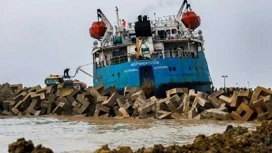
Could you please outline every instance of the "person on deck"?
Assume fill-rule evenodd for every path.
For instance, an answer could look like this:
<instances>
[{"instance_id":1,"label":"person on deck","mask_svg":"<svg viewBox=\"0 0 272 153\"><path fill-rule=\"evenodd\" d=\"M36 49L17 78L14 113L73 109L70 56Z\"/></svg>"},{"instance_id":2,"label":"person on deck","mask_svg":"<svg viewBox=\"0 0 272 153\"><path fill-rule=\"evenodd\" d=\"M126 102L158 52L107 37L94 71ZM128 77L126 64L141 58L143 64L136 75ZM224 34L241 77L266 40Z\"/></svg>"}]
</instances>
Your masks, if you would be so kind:
<instances>
[{"instance_id":1,"label":"person on deck","mask_svg":"<svg viewBox=\"0 0 272 153\"><path fill-rule=\"evenodd\" d=\"M124 27L126 27L126 22L123 18L122 21L122 27L126 28Z\"/></svg>"}]
</instances>

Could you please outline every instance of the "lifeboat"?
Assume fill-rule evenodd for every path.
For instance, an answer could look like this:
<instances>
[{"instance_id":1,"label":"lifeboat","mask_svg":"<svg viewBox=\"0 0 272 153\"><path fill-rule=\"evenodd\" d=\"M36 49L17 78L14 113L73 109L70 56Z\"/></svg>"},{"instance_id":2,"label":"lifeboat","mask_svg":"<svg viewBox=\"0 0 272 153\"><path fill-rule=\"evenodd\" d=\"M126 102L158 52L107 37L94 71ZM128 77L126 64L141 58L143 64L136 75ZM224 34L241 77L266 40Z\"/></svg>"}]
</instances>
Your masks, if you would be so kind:
<instances>
[{"instance_id":1,"label":"lifeboat","mask_svg":"<svg viewBox=\"0 0 272 153\"><path fill-rule=\"evenodd\" d=\"M90 36L95 39L101 39L104 35L107 29L107 28L105 23L101 21L96 21L98 22L93 22L93 23L89 30Z\"/></svg>"},{"instance_id":2,"label":"lifeboat","mask_svg":"<svg viewBox=\"0 0 272 153\"><path fill-rule=\"evenodd\" d=\"M197 16L197 14L193 11L187 11L186 13L185 11L182 17L182 21L187 28L194 30L200 26L201 22L201 20L199 16Z\"/></svg>"}]
</instances>

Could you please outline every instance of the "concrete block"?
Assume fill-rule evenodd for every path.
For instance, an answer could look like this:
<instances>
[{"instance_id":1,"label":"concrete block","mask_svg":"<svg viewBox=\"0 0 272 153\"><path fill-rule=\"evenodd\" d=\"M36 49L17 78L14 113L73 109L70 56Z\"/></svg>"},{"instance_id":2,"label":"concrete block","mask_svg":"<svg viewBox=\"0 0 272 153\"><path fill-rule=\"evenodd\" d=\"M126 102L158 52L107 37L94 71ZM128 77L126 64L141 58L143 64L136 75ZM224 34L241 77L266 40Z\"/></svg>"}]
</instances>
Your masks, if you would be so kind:
<instances>
[{"instance_id":1,"label":"concrete block","mask_svg":"<svg viewBox=\"0 0 272 153\"><path fill-rule=\"evenodd\" d=\"M72 101L72 106L75 107L76 105L80 105L78 106L81 107L81 104L79 102L75 101L73 103ZM69 99L68 98L68 100L69 100Z\"/></svg>"},{"instance_id":2,"label":"concrete block","mask_svg":"<svg viewBox=\"0 0 272 153\"><path fill-rule=\"evenodd\" d=\"M231 98L231 102L230 107L237 108L240 104L240 102L238 100L238 94L239 92L238 91L234 91L232 97Z\"/></svg>"},{"instance_id":3,"label":"concrete block","mask_svg":"<svg viewBox=\"0 0 272 153\"><path fill-rule=\"evenodd\" d=\"M134 109L131 115L131 117L134 117L135 118L139 116L139 114L138 109Z\"/></svg>"},{"instance_id":4,"label":"concrete block","mask_svg":"<svg viewBox=\"0 0 272 153\"><path fill-rule=\"evenodd\" d=\"M23 89L23 85L21 84L14 84L10 85L10 87L13 91L14 93L18 93L19 91Z\"/></svg>"},{"instance_id":5,"label":"concrete block","mask_svg":"<svg viewBox=\"0 0 272 153\"><path fill-rule=\"evenodd\" d=\"M58 98L55 94L51 94L47 99L49 100L47 101L54 101Z\"/></svg>"},{"instance_id":6,"label":"concrete block","mask_svg":"<svg viewBox=\"0 0 272 153\"><path fill-rule=\"evenodd\" d=\"M167 104L168 110L170 110L171 112L175 112L177 108L171 101L167 100L165 102L166 106Z\"/></svg>"},{"instance_id":7,"label":"concrete block","mask_svg":"<svg viewBox=\"0 0 272 153\"><path fill-rule=\"evenodd\" d=\"M112 109L114 113L113 115L111 111L111 114L108 115L115 116L121 116L121 112L120 114L119 109L121 107L117 106L114 106Z\"/></svg>"},{"instance_id":8,"label":"concrete block","mask_svg":"<svg viewBox=\"0 0 272 153\"><path fill-rule=\"evenodd\" d=\"M243 119L237 112L233 111L231 113L231 117L235 120L243 121Z\"/></svg>"},{"instance_id":9,"label":"concrete block","mask_svg":"<svg viewBox=\"0 0 272 153\"><path fill-rule=\"evenodd\" d=\"M183 117L181 116L182 115L176 112L173 112L170 117L173 119L180 120L178 119L183 119Z\"/></svg>"},{"instance_id":10,"label":"concrete block","mask_svg":"<svg viewBox=\"0 0 272 153\"><path fill-rule=\"evenodd\" d=\"M146 99L144 99L140 97L138 97L135 102L133 106L133 108L138 108L138 107L142 108L146 106L147 104L147 103Z\"/></svg>"},{"instance_id":11,"label":"concrete block","mask_svg":"<svg viewBox=\"0 0 272 153\"><path fill-rule=\"evenodd\" d=\"M193 119L195 117L199 114L196 108L189 110L188 113L188 119Z\"/></svg>"},{"instance_id":12,"label":"concrete block","mask_svg":"<svg viewBox=\"0 0 272 153\"><path fill-rule=\"evenodd\" d=\"M150 102L157 102L159 100L154 96L153 96L149 98Z\"/></svg>"},{"instance_id":13,"label":"concrete block","mask_svg":"<svg viewBox=\"0 0 272 153\"><path fill-rule=\"evenodd\" d=\"M62 110L62 114L69 115L73 114L72 113L72 108L71 104L68 103L62 99L61 103L60 101L58 105L58 106L62 108L63 112Z\"/></svg>"},{"instance_id":14,"label":"concrete block","mask_svg":"<svg viewBox=\"0 0 272 153\"><path fill-rule=\"evenodd\" d=\"M76 111L80 114L81 114L85 113L88 108L90 104L86 98L83 97L86 95L82 94L78 94L77 96L77 100L80 104L81 102L81 108L80 106L79 110Z\"/></svg>"},{"instance_id":15,"label":"concrete block","mask_svg":"<svg viewBox=\"0 0 272 153\"><path fill-rule=\"evenodd\" d=\"M53 90L52 86L48 86L48 87L43 88L36 92L37 94L44 93L45 97L49 97L52 93L53 95Z\"/></svg>"},{"instance_id":16,"label":"concrete block","mask_svg":"<svg viewBox=\"0 0 272 153\"><path fill-rule=\"evenodd\" d=\"M24 102L22 101L18 101L20 102L16 103L16 105L11 109L14 114L17 115L20 111L18 107Z\"/></svg>"},{"instance_id":17,"label":"concrete block","mask_svg":"<svg viewBox=\"0 0 272 153\"><path fill-rule=\"evenodd\" d=\"M22 112L19 112L17 115L20 117L24 116L23 115Z\"/></svg>"},{"instance_id":18,"label":"concrete block","mask_svg":"<svg viewBox=\"0 0 272 153\"><path fill-rule=\"evenodd\" d=\"M189 95L185 95L184 99L183 100L183 105L184 103L183 108L183 112L188 112L190 109L190 99Z\"/></svg>"},{"instance_id":19,"label":"concrete block","mask_svg":"<svg viewBox=\"0 0 272 153\"><path fill-rule=\"evenodd\" d=\"M255 110L257 111L258 115L258 119L261 120L270 120L272 117L272 99L271 101L272 96L271 95L267 95L269 96L266 96L260 99L255 102L253 102L253 106L255 106Z\"/></svg>"},{"instance_id":20,"label":"concrete block","mask_svg":"<svg viewBox=\"0 0 272 153\"><path fill-rule=\"evenodd\" d=\"M174 107L178 107L183 101L183 98L182 100L178 94L177 94L173 95L173 96L169 98L169 102L170 101L176 106Z\"/></svg>"},{"instance_id":21,"label":"concrete block","mask_svg":"<svg viewBox=\"0 0 272 153\"><path fill-rule=\"evenodd\" d=\"M127 118L131 117L130 116L126 110L125 108L121 107L119 109L120 114L122 114L122 117Z\"/></svg>"},{"instance_id":22,"label":"concrete block","mask_svg":"<svg viewBox=\"0 0 272 153\"><path fill-rule=\"evenodd\" d=\"M117 93L113 93L108 100L103 102L102 105L109 107L112 107L116 102L116 100L121 96Z\"/></svg>"},{"instance_id":23,"label":"concrete block","mask_svg":"<svg viewBox=\"0 0 272 153\"><path fill-rule=\"evenodd\" d=\"M5 115L10 116L13 114L11 112L4 110L1 112L1 115Z\"/></svg>"},{"instance_id":24,"label":"concrete block","mask_svg":"<svg viewBox=\"0 0 272 153\"><path fill-rule=\"evenodd\" d=\"M250 98L251 96L251 94L249 90L244 90L246 91L238 91L238 97Z\"/></svg>"},{"instance_id":25,"label":"concrete block","mask_svg":"<svg viewBox=\"0 0 272 153\"><path fill-rule=\"evenodd\" d=\"M113 95L116 91L116 90L115 86L110 86L109 88L105 89L102 91L101 90L101 95L104 96L109 96Z\"/></svg>"},{"instance_id":26,"label":"concrete block","mask_svg":"<svg viewBox=\"0 0 272 153\"><path fill-rule=\"evenodd\" d=\"M198 103L201 107L207 108L205 109L210 109L211 107L212 106L207 103L209 103L208 100L201 97L199 97L197 96L194 101L193 106L192 104L192 108L196 107Z\"/></svg>"},{"instance_id":27,"label":"concrete block","mask_svg":"<svg viewBox=\"0 0 272 153\"><path fill-rule=\"evenodd\" d=\"M29 92L24 91L12 99L16 102L18 102L24 98L28 93Z\"/></svg>"},{"instance_id":28,"label":"concrete block","mask_svg":"<svg viewBox=\"0 0 272 153\"><path fill-rule=\"evenodd\" d=\"M157 118L160 119L170 119L172 113L170 112L159 110L161 111L157 111Z\"/></svg>"},{"instance_id":29,"label":"concrete block","mask_svg":"<svg viewBox=\"0 0 272 153\"><path fill-rule=\"evenodd\" d=\"M228 112L224 112L220 110L216 109L208 109L210 110L205 110L205 111L201 113L205 118L209 119L224 120L230 120L231 118L230 114Z\"/></svg>"},{"instance_id":30,"label":"concrete block","mask_svg":"<svg viewBox=\"0 0 272 153\"><path fill-rule=\"evenodd\" d=\"M265 106L264 103L264 99L262 99L264 98L260 99L252 103L252 108L256 110L255 111L258 113L258 117L262 115L263 115L265 107L263 106Z\"/></svg>"},{"instance_id":31,"label":"concrete block","mask_svg":"<svg viewBox=\"0 0 272 153\"><path fill-rule=\"evenodd\" d=\"M40 110L36 111L37 112L33 115L35 116L39 116L41 112L41 110Z\"/></svg>"},{"instance_id":32,"label":"concrete block","mask_svg":"<svg viewBox=\"0 0 272 153\"><path fill-rule=\"evenodd\" d=\"M61 97L60 102L63 102L64 103L66 108L67 108L67 111L72 109L72 103L69 101L68 100L66 97Z\"/></svg>"},{"instance_id":33,"label":"concrete block","mask_svg":"<svg viewBox=\"0 0 272 153\"><path fill-rule=\"evenodd\" d=\"M102 104L97 104L96 107L94 115L94 117L96 117L100 116L104 114L108 114L107 117L109 114L110 108L106 106L100 105Z\"/></svg>"},{"instance_id":34,"label":"concrete block","mask_svg":"<svg viewBox=\"0 0 272 153\"><path fill-rule=\"evenodd\" d=\"M56 106L54 102L50 101L42 101L41 104L41 114L48 115L50 115L52 113Z\"/></svg>"},{"instance_id":35,"label":"concrete block","mask_svg":"<svg viewBox=\"0 0 272 153\"><path fill-rule=\"evenodd\" d=\"M28 92L35 92L35 93L41 89L41 87L42 86L38 85L36 86L35 86L29 89Z\"/></svg>"},{"instance_id":36,"label":"concrete block","mask_svg":"<svg viewBox=\"0 0 272 153\"><path fill-rule=\"evenodd\" d=\"M123 107L125 105L126 101L125 102L126 98L123 96L121 96L116 100L119 107Z\"/></svg>"},{"instance_id":37,"label":"concrete block","mask_svg":"<svg viewBox=\"0 0 272 153\"><path fill-rule=\"evenodd\" d=\"M87 90L92 96L96 98L101 97L101 94L95 89L97 88L88 88Z\"/></svg>"},{"instance_id":38,"label":"concrete block","mask_svg":"<svg viewBox=\"0 0 272 153\"><path fill-rule=\"evenodd\" d=\"M166 94L167 98L169 98L173 95L176 94L181 95L179 94L184 94L188 95L189 93L188 89L186 88L174 88L170 90L168 90L167 89Z\"/></svg>"},{"instance_id":39,"label":"concrete block","mask_svg":"<svg viewBox=\"0 0 272 153\"><path fill-rule=\"evenodd\" d=\"M106 96L98 96L96 99L97 102L103 102L108 100L108 97Z\"/></svg>"},{"instance_id":40,"label":"concrete block","mask_svg":"<svg viewBox=\"0 0 272 153\"><path fill-rule=\"evenodd\" d=\"M106 113L101 115L98 117L104 118L108 118L110 116L109 113Z\"/></svg>"},{"instance_id":41,"label":"concrete block","mask_svg":"<svg viewBox=\"0 0 272 153\"><path fill-rule=\"evenodd\" d=\"M213 92L212 95L211 93L209 97L216 97L216 98L222 95L223 93L224 95L224 91L225 90L221 89L216 92Z\"/></svg>"},{"instance_id":42,"label":"concrete block","mask_svg":"<svg viewBox=\"0 0 272 153\"><path fill-rule=\"evenodd\" d=\"M212 103L215 108L221 107L220 106L222 103L220 100L215 97L213 97L209 96L208 98L211 103Z\"/></svg>"},{"instance_id":43,"label":"concrete block","mask_svg":"<svg viewBox=\"0 0 272 153\"><path fill-rule=\"evenodd\" d=\"M223 95L222 95L218 98L221 100L226 104L229 105L233 102L232 101L231 97L227 97Z\"/></svg>"},{"instance_id":44,"label":"concrete block","mask_svg":"<svg viewBox=\"0 0 272 153\"><path fill-rule=\"evenodd\" d=\"M12 89L11 89L9 84L7 83L5 84L3 84L0 88L0 102L7 100L12 100L13 97L14 99L14 93Z\"/></svg>"},{"instance_id":45,"label":"concrete block","mask_svg":"<svg viewBox=\"0 0 272 153\"><path fill-rule=\"evenodd\" d=\"M177 113L182 114L183 112L184 107L184 103L181 103L177 109L176 110Z\"/></svg>"},{"instance_id":46,"label":"concrete block","mask_svg":"<svg viewBox=\"0 0 272 153\"><path fill-rule=\"evenodd\" d=\"M47 100L45 94L46 93L41 92L43 93L35 94L31 95L31 98L34 99L39 100L37 101Z\"/></svg>"},{"instance_id":47,"label":"concrete block","mask_svg":"<svg viewBox=\"0 0 272 153\"><path fill-rule=\"evenodd\" d=\"M27 113L34 115L36 112L35 108L36 108L38 104L38 100L34 99L33 99L30 104L28 108L27 109Z\"/></svg>"},{"instance_id":48,"label":"concrete block","mask_svg":"<svg viewBox=\"0 0 272 153\"><path fill-rule=\"evenodd\" d=\"M194 89L190 89L192 90L189 90L189 93L190 101L194 101L194 99L195 99L197 94L196 93Z\"/></svg>"},{"instance_id":49,"label":"concrete block","mask_svg":"<svg viewBox=\"0 0 272 153\"><path fill-rule=\"evenodd\" d=\"M145 106L140 109L140 111L142 114L146 114L155 110L155 102L152 102L145 105Z\"/></svg>"},{"instance_id":50,"label":"concrete block","mask_svg":"<svg viewBox=\"0 0 272 153\"><path fill-rule=\"evenodd\" d=\"M272 112L267 112L269 111L263 113L259 115L258 116L258 120L270 120L272 117Z\"/></svg>"},{"instance_id":51,"label":"concrete block","mask_svg":"<svg viewBox=\"0 0 272 153\"><path fill-rule=\"evenodd\" d=\"M17 115L13 113L12 109L17 103L15 101L11 101L8 106L9 113L10 112L11 112L15 115Z\"/></svg>"},{"instance_id":52,"label":"concrete block","mask_svg":"<svg viewBox=\"0 0 272 153\"><path fill-rule=\"evenodd\" d=\"M161 111L159 110L167 111L168 109L168 108L165 102L166 102L167 99L166 98L164 99L160 99L160 100L156 102L156 111Z\"/></svg>"},{"instance_id":53,"label":"concrete block","mask_svg":"<svg viewBox=\"0 0 272 153\"><path fill-rule=\"evenodd\" d=\"M142 99L146 100L145 94L144 94L143 90L141 90L131 95L130 99L133 101L134 101L138 98L140 97Z\"/></svg>"},{"instance_id":54,"label":"concrete block","mask_svg":"<svg viewBox=\"0 0 272 153\"><path fill-rule=\"evenodd\" d=\"M250 104L250 103L249 99L243 97L239 99L241 99L241 102L243 102L248 105Z\"/></svg>"},{"instance_id":55,"label":"concrete block","mask_svg":"<svg viewBox=\"0 0 272 153\"><path fill-rule=\"evenodd\" d=\"M13 103L14 105L15 101L4 101L3 104L3 110L10 112L11 110L9 108L10 103Z\"/></svg>"},{"instance_id":56,"label":"concrete block","mask_svg":"<svg viewBox=\"0 0 272 153\"><path fill-rule=\"evenodd\" d=\"M104 85L102 84L100 84L96 86L95 85L94 89L99 92L103 91L104 87Z\"/></svg>"},{"instance_id":57,"label":"concrete block","mask_svg":"<svg viewBox=\"0 0 272 153\"><path fill-rule=\"evenodd\" d=\"M0 86L0 94L1 94L5 93L8 89L9 87L10 89L10 84L6 83Z\"/></svg>"},{"instance_id":58,"label":"concrete block","mask_svg":"<svg viewBox=\"0 0 272 153\"><path fill-rule=\"evenodd\" d=\"M251 98L250 105L252 105L252 103L258 100L261 95L264 96L272 95L272 91L263 87L257 86L257 87L254 91Z\"/></svg>"},{"instance_id":59,"label":"concrete block","mask_svg":"<svg viewBox=\"0 0 272 153\"><path fill-rule=\"evenodd\" d=\"M254 112L253 110L249 108L249 106L244 103L241 103L237 109L236 111L232 111L231 113L231 117L236 120L248 121L253 114Z\"/></svg>"},{"instance_id":60,"label":"concrete block","mask_svg":"<svg viewBox=\"0 0 272 153\"><path fill-rule=\"evenodd\" d=\"M65 103L61 102L59 102L58 104L52 112L53 114L62 115L63 108L62 108L64 104L65 106Z\"/></svg>"},{"instance_id":61,"label":"concrete block","mask_svg":"<svg viewBox=\"0 0 272 153\"><path fill-rule=\"evenodd\" d=\"M201 114L203 113L199 114L192 119L197 120L206 119L205 116L204 116Z\"/></svg>"},{"instance_id":62,"label":"concrete block","mask_svg":"<svg viewBox=\"0 0 272 153\"><path fill-rule=\"evenodd\" d=\"M69 95L66 97L68 101L73 105L71 106L76 106L74 105L78 103L76 99L75 100L74 96Z\"/></svg>"},{"instance_id":63,"label":"concrete block","mask_svg":"<svg viewBox=\"0 0 272 153\"><path fill-rule=\"evenodd\" d=\"M141 90L139 87L125 87L124 90L124 96L128 98L133 94Z\"/></svg>"},{"instance_id":64,"label":"concrete block","mask_svg":"<svg viewBox=\"0 0 272 153\"><path fill-rule=\"evenodd\" d=\"M126 101L124 105L122 106L127 110L132 107L133 107L134 103L135 102L130 101Z\"/></svg>"},{"instance_id":65,"label":"concrete block","mask_svg":"<svg viewBox=\"0 0 272 153\"><path fill-rule=\"evenodd\" d=\"M262 99L264 99L264 103L266 107L269 112L272 112L272 95L267 95L269 96L266 96Z\"/></svg>"},{"instance_id":66,"label":"concrete block","mask_svg":"<svg viewBox=\"0 0 272 153\"><path fill-rule=\"evenodd\" d=\"M227 106L226 108L226 104L224 103L222 104L221 104L219 108L216 108L219 110L225 112L229 112Z\"/></svg>"}]
</instances>

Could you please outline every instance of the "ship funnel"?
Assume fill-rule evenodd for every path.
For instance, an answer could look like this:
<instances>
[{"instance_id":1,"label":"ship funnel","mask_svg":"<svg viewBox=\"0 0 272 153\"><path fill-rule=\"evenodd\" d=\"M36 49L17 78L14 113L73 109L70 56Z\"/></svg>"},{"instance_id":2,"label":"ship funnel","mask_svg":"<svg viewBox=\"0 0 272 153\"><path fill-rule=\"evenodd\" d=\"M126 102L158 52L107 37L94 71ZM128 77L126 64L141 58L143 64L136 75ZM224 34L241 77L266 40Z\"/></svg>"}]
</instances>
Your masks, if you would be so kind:
<instances>
[{"instance_id":1,"label":"ship funnel","mask_svg":"<svg viewBox=\"0 0 272 153\"><path fill-rule=\"evenodd\" d=\"M149 21L147 15L141 16L143 15L139 15L138 18L138 22L135 23L135 29L136 37L147 37L152 36L151 28L150 19Z\"/></svg>"},{"instance_id":2,"label":"ship funnel","mask_svg":"<svg viewBox=\"0 0 272 153\"><path fill-rule=\"evenodd\" d=\"M145 16L144 14L143 19L143 21L147 22L147 18L148 19L146 14Z\"/></svg>"},{"instance_id":3,"label":"ship funnel","mask_svg":"<svg viewBox=\"0 0 272 153\"><path fill-rule=\"evenodd\" d=\"M142 16L143 15L139 15L138 18L138 22L142 22L143 21Z\"/></svg>"}]
</instances>

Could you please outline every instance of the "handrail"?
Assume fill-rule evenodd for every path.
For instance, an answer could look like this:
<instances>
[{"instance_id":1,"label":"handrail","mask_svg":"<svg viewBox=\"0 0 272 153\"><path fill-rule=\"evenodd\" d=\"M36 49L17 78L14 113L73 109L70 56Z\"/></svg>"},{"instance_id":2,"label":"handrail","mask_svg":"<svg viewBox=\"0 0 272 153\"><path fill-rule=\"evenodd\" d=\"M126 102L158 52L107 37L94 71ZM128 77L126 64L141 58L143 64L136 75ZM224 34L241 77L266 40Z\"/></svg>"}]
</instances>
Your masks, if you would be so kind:
<instances>
[{"instance_id":1,"label":"handrail","mask_svg":"<svg viewBox=\"0 0 272 153\"><path fill-rule=\"evenodd\" d=\"M148 56L148 59L156 59L171 58L197 58L198 56L197 52L191 52L187 50L177 49L175 50L157 51L152 51L151 55L150 53L150 58ZM140 60L134 57L137 57L133 54L126 54L128 55L115 56L111 58L107 59L106 59L103 61L95 62L96 68L100 68L108 66L113 65L124 63L126 62ZM144 59L145 59L145 57L141 58Z\"/></svg>"}]
</instances>

